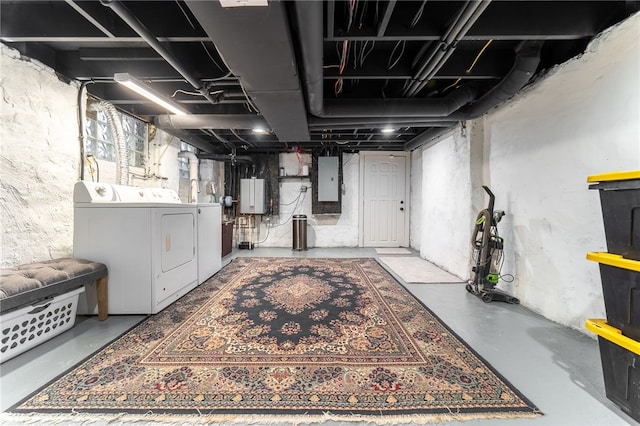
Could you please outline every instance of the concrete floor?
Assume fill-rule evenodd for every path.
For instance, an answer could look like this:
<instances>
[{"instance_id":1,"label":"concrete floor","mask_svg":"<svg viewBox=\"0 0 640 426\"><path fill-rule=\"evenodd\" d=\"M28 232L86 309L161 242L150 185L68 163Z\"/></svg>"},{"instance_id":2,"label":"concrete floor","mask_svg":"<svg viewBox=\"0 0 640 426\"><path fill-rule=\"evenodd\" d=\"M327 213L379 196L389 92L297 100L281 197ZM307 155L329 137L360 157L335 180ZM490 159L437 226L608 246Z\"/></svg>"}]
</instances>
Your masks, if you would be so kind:
<instances>
[{"instance_id":1,"label":"concrete floor","mask_svg":"<svg viewBox=\"0 0 640 426\"><path fill-rule=\"evenodd\" d=\"M487 304L466 292L463 284L407 284L395 277L540 409L545 414L534 419L485 420L446 423L450 425L575 425L638 425L635 421L626 415L613 403L606 399L597 341L590 336L551 322L521 306L495 302ZM0 410L5 410L80 361L142 320L144 316L121 316L111 316L106 322L99 322L96 317L79 317L74 327L61 335L0 365ZM254 250L236 250L222 261L224 265L237 256L316 257L377 257L375 250L366 248L342 249L312 249L300 252L284 249L259 248ZM327 425L352 424L327 422Z\"/></svg>"}]
</instances>

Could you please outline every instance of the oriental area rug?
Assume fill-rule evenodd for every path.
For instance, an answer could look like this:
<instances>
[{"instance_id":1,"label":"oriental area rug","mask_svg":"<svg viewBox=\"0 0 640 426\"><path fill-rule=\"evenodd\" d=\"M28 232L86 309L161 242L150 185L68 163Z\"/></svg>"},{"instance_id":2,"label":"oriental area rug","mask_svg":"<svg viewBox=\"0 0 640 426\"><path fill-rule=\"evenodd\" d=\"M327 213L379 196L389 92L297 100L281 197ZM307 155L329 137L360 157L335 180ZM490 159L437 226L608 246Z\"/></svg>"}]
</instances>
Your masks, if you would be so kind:
<instances>
[{"instance_id":1,"label":"oriental area rug","mask_svg":"<svg viewBox=\"0 0 640 426\"><path fill-rule=\"evenodd\" d=\"M237 258L212 278L158 314L152 316L14 407L1 419L10 422L46 419L46 424L104 420L127 424L138 422L186 424L223 422L277 424L328 421L374 422L379 424L428 423L455 420L531 417L539 414L536 408L426 308L373 259Z\"/></svg>"}]
</instances>

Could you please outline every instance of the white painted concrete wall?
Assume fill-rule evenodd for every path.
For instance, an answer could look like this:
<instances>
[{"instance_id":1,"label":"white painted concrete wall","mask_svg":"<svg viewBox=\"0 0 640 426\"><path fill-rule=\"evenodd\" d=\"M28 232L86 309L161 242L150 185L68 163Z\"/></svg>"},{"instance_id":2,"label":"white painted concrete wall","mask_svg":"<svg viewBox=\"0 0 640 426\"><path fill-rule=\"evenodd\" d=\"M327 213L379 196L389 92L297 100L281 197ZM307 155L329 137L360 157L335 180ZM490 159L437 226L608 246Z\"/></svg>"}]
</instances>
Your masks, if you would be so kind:
<instances>
[{"instance_id":1,"label":"white painted concrete wall","mask_svg":"<svg viewBox=\"0 0 640 426\"><path fill-rule=\"evenodd\" d=\"M410 228L409 243L410 247L418 251L421 251L422 231L422 182L423 178L422 171L422 148L412 151L410 160L411 164L410 197Z\"/></svg>"},{"instance_id":2,"label":"white painted concrete wall","mask_svg":"<svg viewBox=\"0 0 640 426\"><path fill-rule=\"evenodd\" d=\"M78 178L79 156L79 138L77 112L77 98L78 86L59 81L52 70L36 62L21 60L18 52L0 44L0 106L0 203L2 207L0 218L1 237L0 244L0 265L5 266L72 255L73 185Z\"/></svg>"},{"instance_id":3,"label":"white painted concrete wall","mask_svg":"<svg viewBox=\"0 0 640 426\"><path fill-rule=\"evenodd\" d=\"M469 277L471 247L470 242L471 227L473 220L471 216L470 139L467 132L457 129L442 137L438 142L422 151L422 191L420 255L444 269L464 279Z\"/></svg>"},{"instance_id":4,"label":"white painted concrete wall","mask_svg":"<svg viewBox=\"0 0 640 426\"><path fill-rule=\"evenodd\" d=\"M559 323L583 330L585 318L605 316L598 265L584 260L587 251L606 251L598 193L587 189L586 176L609 171L640 169L640 14L608 31L591 44L584 54L558 67L507 105L487 116L484 122L484 144L488 154L484 161L488 181L498 198L498 202L508 213L501 228L508 245L503 271L515 275L516 279L508 288L528 307Z\"/></svg>"},{"instance_id":5,"label":"white painted concrete wall","mask_svg":"<svg viewBox=\"0 0 640 426\"><path fill-rule=\"evenodd\" d=\"M422 150L423 177L422 188L421 256L465 278L469 276L469 240L473 223L478 212L488 201L481 188L482 183L488 185L496 195L496 208L508 212L498 228L506 243L503 274L513 274L516 280L510 284L502 282L499 286L520 298L522 304L556 322L583 331L585 318L605 316L598 265L584 260L587 251L606 251L598 193L587 189L586 176L609 171L640 169L640 14L601 35L584 54L554 69L544 78L530 86L508 103L470 124L464 138L459 131Z\"/></svg>"},{"instance_id":6,"label":"white painted concrete wall","mask_svg":"<svg viewBox=\"0 0 640 426\"><path fill-rule=\"evenodd\" d=\"M280 181L280 215L263 219L259 227L259 234L257 239L259 247L292 247L292 235L293 231L292 216L302 214L307 216L307 231L308 247L358 247L358 196L359 174L359 154L343 154L343 175L344 189L342 195L342 213L333 215L312 215L311 210L311 180L307 178L299 178L287 179ZM281 166L285 168L285 175L296 176L300 173L304 164L311 165L311 159L309 154L298 155L294 153L282 153L279 159ZM307 193L299 191L302 186L307 187Z\"/></svg>"},{"instance_id":7,"label":"white painted concrete wall","mask_svg":"<svg viewBox=\"0 0 640 426\"><path fill-rule=\"evenodd\" d=\"M60 81L52 70L38 62L21 58L18 52L0 43L0 92L1 96L0 125L0 201L2 208L0 223L2 234L0 242L0 266L4 267L73 255L73 186L79 179L79 135L77 98L79 85ZM180 140L160 130L156 130L149 146L146 168L130 168L130 185L144 187L164 187L179 191L180 187L177 157L180 147ZM200 187L199 202L208 202L212 199L204 191L207 182L215 182L221 187L224 171L223 163L204 159L199 170ZM115 164L100 160L100 182L115 183ZM187 191L184 191L183 203L187 201ZM85 179L91 179L89 173L85 171Z\"/></svg>"}]
</instances>

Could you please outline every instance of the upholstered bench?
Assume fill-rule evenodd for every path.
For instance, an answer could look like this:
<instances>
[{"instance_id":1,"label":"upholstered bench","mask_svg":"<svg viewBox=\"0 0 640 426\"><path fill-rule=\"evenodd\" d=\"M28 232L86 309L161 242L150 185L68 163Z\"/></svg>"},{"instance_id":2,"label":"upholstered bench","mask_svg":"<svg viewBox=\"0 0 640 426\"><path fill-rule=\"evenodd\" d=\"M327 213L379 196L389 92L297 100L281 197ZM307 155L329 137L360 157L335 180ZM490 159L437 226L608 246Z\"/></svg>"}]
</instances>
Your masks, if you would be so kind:
<instances>
[{"instance_id":1,"label":"upholstered bench","mask_svg":"<svg viewBox=\"0 0 640 426\"><path fill-rule=\"evenodd\" d=\"M101 321L107 319L108 313L107 287L108 283L108 271L106 265L82 259L65 258L17 266L12 268L0 269L0 359L7 360L10 351L14 357L18 351L23 351L69 328L74 324L79 294L84 291L84 286L95 282L97 290L98 317Z\"/></svg>"}]
</instances>

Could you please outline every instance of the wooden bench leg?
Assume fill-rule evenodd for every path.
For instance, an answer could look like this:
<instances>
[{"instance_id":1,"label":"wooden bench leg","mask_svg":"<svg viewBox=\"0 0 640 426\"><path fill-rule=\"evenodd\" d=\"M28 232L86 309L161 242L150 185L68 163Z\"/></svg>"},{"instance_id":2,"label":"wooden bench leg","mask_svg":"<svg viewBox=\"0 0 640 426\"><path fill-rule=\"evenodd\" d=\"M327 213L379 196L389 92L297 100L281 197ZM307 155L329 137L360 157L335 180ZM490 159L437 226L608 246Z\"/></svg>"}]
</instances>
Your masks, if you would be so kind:
<instances>
[{"instance_id":1,"label":"wooden bench leg","mask_svg":"<svg viewBox=\"0 0 640 426\"><path fill-rule=\"evenodd\" d=\"M97 297L98 309L98 320L106 320L108 316L108 277L103 277L96 280Z\"/></svg>"}]
</instances>

